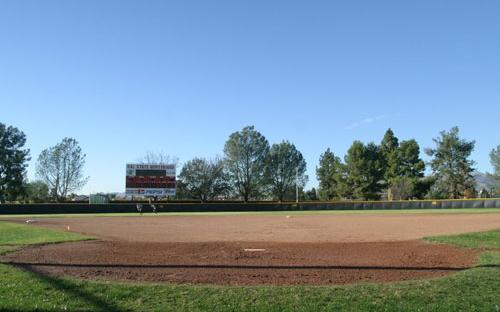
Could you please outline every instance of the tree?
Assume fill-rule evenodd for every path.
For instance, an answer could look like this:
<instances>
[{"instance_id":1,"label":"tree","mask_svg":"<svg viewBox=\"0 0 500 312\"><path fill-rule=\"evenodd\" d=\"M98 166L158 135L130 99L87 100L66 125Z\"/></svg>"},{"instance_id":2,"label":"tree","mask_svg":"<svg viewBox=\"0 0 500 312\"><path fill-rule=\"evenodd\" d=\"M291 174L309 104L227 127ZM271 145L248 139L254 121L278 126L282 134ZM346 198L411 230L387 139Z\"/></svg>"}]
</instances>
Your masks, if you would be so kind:
<instances>
[{"instance_id":1,"label":"tree","mask_svg":"<svg viewBox=\"0 0 500 312\"><path fill-rule=\"evenodd\" d=\"M51 196L55 197L58 201L65 199L68 194L78 190L85 185L88 180L84 175L83 171L85 163L85 155L76 140L71 138L64 138L61 142L54 146L42 151L38 158L36 166L36 174L42 181L48 185Z\"/></svg>"},{"instance_id":2,"label":"tree","mask_svg":"<svg viewBox=\"0 0 500 312\"><path fill-rule=\"evenodd\" d=\"M395 136L393 131L389 128L384 135L380 145L380 153L386 155L391 153L397 149L399 145L399 141L397 137Z\"/></svg>"},{"instance_id":3,"label":"tree","mask_svg":"<svg viewBox=\"0 0 500 312\"><path fill-rule=\"evenodd\" d=\"M379 148L375 143L370 143L365 146L361 141L354 141L352 145L349 149L345 158L345 162L347 173L347 183L352 190L351 198L369 200L379 199L382 188L383 174L383 166Z\"/></svg>"},{"instance_id":4,"label":"tree","mask_svg":"<svg viewBox=\"0 0 500 312\"><path fill-rule=\"evenodd\" d=\"M410 199L414 196L416 184L417 181L413 178L405 176L398 176L391 179L390 193L391 199L400 200L405 200Z\"/></svg>"},{"instance_id":5,"label":"tree","mask_svg":"<svg viewBox=\"0 0 500 312\"><path fill-rule=\"evenodd\" d=\"M240 131L232 133L225 144L224 151L226 158L226 162L230 177L231 183L236 193L246 201L250 199L256 199L262 196L265 192L266 174L266 161L269 151L269 144L266 138L261 134L252 126L247 126Z\"/></svg>"},{"instance_id":6,"label":"tree","mask_svg":"<svg viewBox=\"0 0 500 312\"><path fill-rule=\"evenodd\" d=\"M403 141L390 155L386 175L385 175L388 180L388 197L390 200L395 199L408 199L416 196L415 189L420 178L422 178L425 168L425 163L420 158L420 149L418 144L414 139ZM400 191L403 184L405 192ZM414 186L412 191L409 186Z\"/></svg>"},{"instance_id":7,"label":"tree","mask_svg":"<svg viewBox=\"0 0 500 312\"><path fill-rule=\"evenodd\" d=\"M342 163L340 158L334 155L334 153L328 148L320 157L319 167L316 168L316 175L319 182L319 198L322 200L330 200L345 197L347 188L346 183L345 167Z\"/></svg>"},{"instance_id":8,"label":"tree","mask_svg":"<svg viewBox=\"0 0 500 312\"><path fill-rule=\"evenodd\" d=\"M398 155L399 141L397 137L395 136L393 131L389 128L386 132L381 142L380 147L380 159L384 178L382 183L383 187L387 189L387 196L389 200L393 200L392 187L393 182L394 184L394 179L398 177L399 160Z\"/></svg>"},{"instance_id":9,"label":"tree","mask_svg":"<svg viewBox=\"0 0 500 312\"><path fill-rule=\"evenodd\" d=\"M294 191L296 185L301 188L307 183L306 168L306 162L301 153L296 148L294 145L287 141L284 141L278 144L273 144L270 150L266 161L268 178L271 195L276 199L282 201L292 188Z\"/></svg>"},{"instance_id":10,"label":"tree","mask_svg":"<svg viewBox=\"0 0 500 312\"><path fill-rule=\"evenodd\" d=\"M399 141L397 137L395 137L394 132L389 128L386 132L381 142L380 147L381 165L383 166L384 176L384 182L388 187L390 184L390 180L397 176L396 167L397 169L397 150L399 146Z\"/></svg>"},{"instance_id":11,"label":"tree","mask_svg":"<svg viewBox=\"0 0 500 312\"><path fill-rule=\"evenodd\" d=\"M443 131L440 133L440 137L433 139L437 147L426 149L426 153L434 158L430 162L431 168L436 179L436 181L431 192L437 196L442 197L446 197L456 199L464 196L466 191L474 188L473 168L474 162L469 159L475 145L475 141L468 141L459 137L459 127L453 127L449 132Z\"/></svg>"},{"instance_id":12,"label":"tree","mask_svg":"<svg viewBox=\"0 0 500 312\"><path fill-rule=\"evenodd\" d=\"M496 148L491 151L489 155L491 164L493 167L493 173L489 175L493 178L494 182L494 190L497 194L500 190L500 146L499 144Z\"/></svg>"},{"instance_id":13,"label":"tree","mask_svg":"<svg viewBox=\"0 0 500 312\"><path fill-rule=\"evenodd\" d=\"M161 151L147 151L145 155L142 159L139 159L139 162L145 164L173 164L178 165L179 161L178 157L174 156L172 156Z\"/></svg>"},{"instance_id":14,"label":"tree","mask_svg":"<svg viewBox=\"0 0 500 312\"><path fill-rule=\"evenodd\" d=\"M24 187L23 187L26 174L27 163L30 159L29 154L29 149L24 149L24 147L26 140L25 134L17 128L0 123L0 203L6 200L14 200L24 192Z\"/></svg>"},{"instance_id":15,"label":"tree","mask_svg":"<svg viewBox=\"0 0 500 312\"><path fill-rule=\"evenodd\" d=\"M410 140L402 141L397 151L397 159L398 163L397 170L397 175L402 176L413 178L419 178L423 177L425 168L425 163L420 157L420 148L417 142L413 139Z\"/></svg>"},{"instance_id":16,"label":"tree","mask_svg":"<svg viewBox=\"0 0 500 312\"><path fill-rule=\"evenodd\" d=\"M27 183L26 188L26 199L31 202L47 202L49 199L49 187L42 181L37 180L39 181L35 181Z\"/></svg>"},{"instance_id":17,"label":"tree","mask_svg":"<svg viewBox=\"0 0 500 312\"><path fill-rule=\"evenodd\" d=\"M380 146L380 152L384 175L384 184L387 189L387 196L389 200L396 199L407 199L415 196L415 188L420 178L423 177L423 172L425 168L425 164L420 158L420 150L418 144L414 139L400 142L391 129L388 129L385 134Z\"/></svg>"},{"instance_id":18,"label":"tree","mask_svg":"<svg viewBox=\"0 0 500 312\"><path fill-rule=\"evenodd\" d=\"M308 201L314 201L318 200L318 197L316 189L314 187L309 190L306 190L302 195L302 199Z\"/></svg>"},{"instance_id":19,"label":"tree","mask_svg":"<svg viewBox=\"0 0 500 312\"><path fill-rule=\"evenodd\" d=\"M418 199L431 198L429 199L436 198L431 195L431 190L436 180L435 176L430 175L432 176L427 176L417 179L415 184L414 187L414 192L413 197L414 197Z\"/></svg>"},{"instance_id":20,"label":"tree","mask_svg":"<svg viewBox=\"0 0 500 312\"><path fill-rule=\"evenodd\" d=\"M183 167L179 176L179 182L182 186L183 191L182 192L184 197L198 199L202 201L211 200L221 195L225 195L228 189L228 183L223 160L217 158L212 160L208 160L203 158L194 158L186 163Z\"/></svg>"}]
</instances>

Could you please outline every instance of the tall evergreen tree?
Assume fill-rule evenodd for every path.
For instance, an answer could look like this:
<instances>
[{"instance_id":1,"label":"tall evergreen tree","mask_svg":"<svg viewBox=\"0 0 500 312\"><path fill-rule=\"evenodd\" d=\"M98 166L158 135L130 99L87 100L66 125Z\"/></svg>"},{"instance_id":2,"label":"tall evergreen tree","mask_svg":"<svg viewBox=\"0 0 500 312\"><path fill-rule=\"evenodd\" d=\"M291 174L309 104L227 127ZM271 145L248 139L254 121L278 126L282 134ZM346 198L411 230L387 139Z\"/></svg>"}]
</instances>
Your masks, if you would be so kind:
<instances>
[{"instance_id":1,"label":"tall evergreen tree","mask_svg":"<svg viewBox=\"0 0 500 312\"><path fill-rule=\"evenodd\" d=\"M349 149L345 158L345 162L347 173L347 183L352 190L352 198L359 199L370 200L379 199L382 188L383 173L383 165L381 160L379 147L375 143L370 143L365 146L361 141L354 141L352 145Z\"/></svg>"},{"instance_id":2,"label":"tall evergreen tree","mask_svg":"<svg viewBox=\"0 0 500 312\"><path fill-rule=\"evenodd\" d=\"M319 182L319 198L322 200L329 200L341 198L345 196L347 191L347 188L345 184L345 169L339 157L335 156L329 147L320 157L319 165L316 169L316 175Z\"/></svg>"},{"instance_id":3,"label":"tall evergreen tree","mask_svg":"<svg viewBox=\"0 0 500 312\"><path fill-rule=\"evenodd\" d=\"M397 169L397 175L402 176L413 178L419 178L423 177L425 168L425 163L420 157L420 148L417 142L413 139L410 140L402 141L397 151L397 158L398 162Z\"/></svg>"},{"instance_id":4,"label":"tall evergreen tree","mask_svg":"<svg viewBox=\"0 0 500 312\"><path fill-rule=\"evenodd\" d=\"M387 190L387 195L388 199L407 199L415 196L415 188L419 179L423 176L423 172L425 168L425 163L421 160L419 155L420 151L418 144L415 140L399 141L392 130L388 129L385 134L380 146L380 157L384 173L384 186Z\"/></svg>"},{"instance_id":5,"label":"tall evergreen tree","mask_svg":"<svg viewBox=\"0 0 500 312\"><path fill-rule=\"evenodd\" d=\"M431 191L436 196L456 199L464 196L466 191L474 188L473 168L474 162L470 157L475 145L475 141L468 141L459 137L459 127L453 127L449 132L443 131L440 133L440 137L433 139L437 147L426 149L426 153L434 158L430 161L430 165L436 180Z\"/></svg>"},{"instance_id":6,"label":"tall evergreen tree","mask_svg":"<svg viewBox=\"0 0 500 312\"><path fill-rule=\"evenodd\" d=\"M382 183L384 188L388 189L388 197L391 198L391 183L398 175L397 169L398 165L398 159L397 150L399 146L399 139L395 136L393 131L389 128L384 135L380 145L380 159L384 178Z\"/></svg>"},{"instance_id":7,"label":"tall evergreen tree","mask_svg":"<svg viewBox=\"0 0 500 312\"><path fill-rule=\"evenodd\" d=\"M491 175L495 181L494 190L497 194L498 193L500 192L500 146L499 144L496 148L491 151L489 155L491 164L493 167L493 172Z\"/></svg>"},{"instance_id":8,"label":"tall evergreen tree","mask_svg":"<svg viewBox=\"0 0 500 312\"><path fill-rule=\"evenodd\" d=\"M316 177L319 182L319 198L322 200L329 200L337 198L337 182L335 177L339 166L338 165L340 162L340 158L338 157L328 148L319 158L319 167L316 167Z\"/></svg>"},{"instance_id":9,"label":"tall evergreen tree","mask_svg":"<svg viewBox=\"0 0 500 312\"><path fill-rule=\"evenodd\" d=\"M397 149L399 145L399 141L397 137L395 136L393 131L389 128L384 135L380 145L380 152L385 155L389 154Z\"/></svg>"},{"instance_id":10,"label":"tall evergreen tree","mask_svg":"<svg viewBox=\"0 0 500 312\"><path fill-rule=\"evenodd\" d=\"M388 184L388 199L409 199L417 196L417 185L422 177L425 167L425 163L420 158L420 149L418 143L412 139L413 140L402 141L398 148L390 156L386 175L389 179Z\"/></svg>"},{"instance_id":11,"label":"tall evergreen tree","mask_svg":"<svg viewBox=\"0 0 500 312\"><path fill-rule=\"evenodd\" d=\"M27 162L30 160L29 155L29 149L25 149L26 137L24 133L17 128L0 123L0 203L6 200L15 200L16 198L24 193L24 182L26 174Z\"/></svg>"}]
</instances>

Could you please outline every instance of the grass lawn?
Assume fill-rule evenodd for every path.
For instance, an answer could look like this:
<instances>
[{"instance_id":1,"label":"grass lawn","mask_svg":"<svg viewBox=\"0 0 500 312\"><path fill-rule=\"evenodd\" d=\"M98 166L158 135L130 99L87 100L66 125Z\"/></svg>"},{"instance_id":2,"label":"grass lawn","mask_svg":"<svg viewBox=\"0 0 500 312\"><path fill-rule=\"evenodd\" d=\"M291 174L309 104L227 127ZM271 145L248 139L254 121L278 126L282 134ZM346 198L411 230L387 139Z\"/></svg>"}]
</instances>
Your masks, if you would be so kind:
<instances>
[{"instance_id":1,"label":"grass lawn","mask_svg":"<svg viewBox=\"0 0 500 312\"><path fill-rule=\"evenodd\" d=\"M500 229L498 230L483 232L469 233L458 235L441 236L425 238L426 240L437 243L441 243L471 248L493 248L500 249Z\"/></svg>"},{"instance_id":2,"label":"grass lawn","mask_svg":"<svg viewBox=\"0 0 500 312\"><path fill-rule=\"evenodd\" d=\"M89 237L85 237L79 234L68 232L61 232L51 231L41 228L34 227L27 225L4 222L0 222L0 246L5 245L24 245L46 243L68 241L74 241L78 240L89 239Z\"/></svg>"},{"instance_id":3,"label":"grass lawn","mask_svg":"<svg viewBox=\"0 0 500 312\"><path fill-rule=\"evenodd\" d=\"M258 287L204 286L161 284L141 284L106 282L92 282L66 278L56 278L43 275L33 270L21 269L0 263L0 311L257 311L357 311L361 310L372 311L500 311L500 251L489 251L482 254L478 267L443 278L417 281L382 284L368 284L328 287L320 286L262 286ZM86 239L86 238L23 225L14 225L0 221L0 242L12 248L15 241L22 244L48 242L56 242L68 239ZM496 248L500 239L500 230L490 232L428 238L432 241L449 243L470 247L478 246Z\"/></svg>"},{"instance_id":4,"label":"grass lawn","mask_svg":"<svg viewBox=\"0 0 500 312\"><path fill-rule=\"evenodd\" d=\"M285 211L233 212L160 212L159 215L164 216L197 215L281 215L313 215L336 214L420 214L442 214L493 213L500 213L500 208L465 208L455 209L449 208L451 209L403 209L373 210L329 210ZM51 214L29 215L3 215L0 213L0 219L17 218L28 218L51 217L100 217L118 216L122 217L129 216L139 216L139 213L113 213L81 214ZM145 212L144 215L154 215L150 212Z\"/></svg>"}]
</instances>

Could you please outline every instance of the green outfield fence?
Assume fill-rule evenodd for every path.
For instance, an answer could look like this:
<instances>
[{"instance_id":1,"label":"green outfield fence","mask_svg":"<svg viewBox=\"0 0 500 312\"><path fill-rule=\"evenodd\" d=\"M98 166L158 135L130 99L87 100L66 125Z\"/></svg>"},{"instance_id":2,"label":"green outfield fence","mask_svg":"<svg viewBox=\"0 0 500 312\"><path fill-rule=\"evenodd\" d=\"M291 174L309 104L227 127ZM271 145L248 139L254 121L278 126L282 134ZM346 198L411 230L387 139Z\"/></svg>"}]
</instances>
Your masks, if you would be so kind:
<instances>
[{"instance_id":1,"label":"green outfield fence","mask_svg":"<svg viewBox=\"0 0 500 312\"><path fill-rule=\"evenodd\" d=\"M223 201L202 203L198 202L183 202L179 201L159 202L155 203L158 212L243 212L258 211L331 210L372 210L425 209L474 208L500 208L500 198L493 199L436 200L387 201L338 201L322 202L318 201L306 202L255 202ZM23 204L0 204L0 214L51 214L92 213L127 213L136 212L136 202L115 202L103 204L94 204L69 202L69 203ZM152 210L149 204L142 202L144 212Z\"/></svg>"}]
</instances>

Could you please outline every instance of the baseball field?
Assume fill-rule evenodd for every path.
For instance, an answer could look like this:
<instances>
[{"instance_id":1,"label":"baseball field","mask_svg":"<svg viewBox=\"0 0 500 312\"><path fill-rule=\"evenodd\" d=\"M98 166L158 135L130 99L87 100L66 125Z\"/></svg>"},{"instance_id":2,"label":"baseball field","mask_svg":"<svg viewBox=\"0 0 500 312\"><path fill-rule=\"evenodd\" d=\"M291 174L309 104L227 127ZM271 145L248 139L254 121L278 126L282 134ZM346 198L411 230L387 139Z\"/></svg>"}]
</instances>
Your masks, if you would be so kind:
<instances>
[{"instance_id":1,"label":"baseball field","mask_svg":"<svg viewBox=\"0 0 500 312\"><path fill-rule=\"evenodd\" d=\"M500 209L453 209L435 211L397 211L229 213L153 214L18 216L0 216L0 284L0 310L17 311L101 310L106 311L156 310L162 311L326 311L338 309L349 310L471 310L500 311Z\"/></svg>"}]
</instances>

